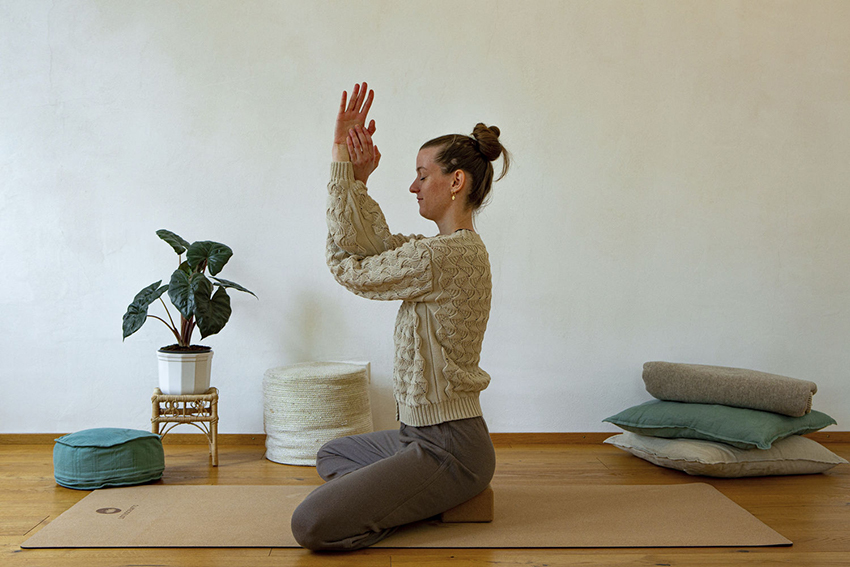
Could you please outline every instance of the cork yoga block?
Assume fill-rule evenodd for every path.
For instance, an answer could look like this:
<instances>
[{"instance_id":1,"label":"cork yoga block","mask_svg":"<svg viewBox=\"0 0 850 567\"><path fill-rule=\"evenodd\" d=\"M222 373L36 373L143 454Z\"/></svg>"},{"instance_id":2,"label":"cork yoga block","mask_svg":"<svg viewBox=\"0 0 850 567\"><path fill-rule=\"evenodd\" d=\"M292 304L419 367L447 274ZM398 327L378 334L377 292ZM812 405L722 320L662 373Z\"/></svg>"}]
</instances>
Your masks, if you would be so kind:
<instances>
[{"instance_id":1,"label":"cork yoga block","mask_svg":"<svg viewBox=\"0 0 850 567\"><path fill-rule=\"evenodd\" d=\"M492 522L494 519L494 492L491 486L489 486L476 496L469 500L441 514L440 520L445 523L479 523Z\"/></svg>"}]
</instances>

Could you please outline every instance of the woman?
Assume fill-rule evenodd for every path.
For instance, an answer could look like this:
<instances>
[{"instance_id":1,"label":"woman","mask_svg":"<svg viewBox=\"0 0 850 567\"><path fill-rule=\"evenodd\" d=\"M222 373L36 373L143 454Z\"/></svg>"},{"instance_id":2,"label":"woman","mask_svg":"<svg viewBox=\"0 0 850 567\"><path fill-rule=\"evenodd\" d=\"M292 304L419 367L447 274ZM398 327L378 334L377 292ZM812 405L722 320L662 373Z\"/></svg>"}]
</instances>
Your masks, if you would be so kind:
<instances>
[{"instance_id":1,"label":"woman","mask_svg":"<svg viewBox=\"0 0 850 567\"><path fill-rule=\"evenodd\" d=\"M479 402L479 392L489 384L489 375L478 367L482 341L489 314L491 287L488 253L473 226L472 214L484 203L493 181L492 161L503 155L502 176L509 166L509 155L499 142L499 129L478 124L472 136L448 135L424 143L416 158L416 178L409 190L416 195L421 216L436 222L440 234L434 237L391 235L380 207L368 194L365 182L378 165L381 155L371 138L375 131L374 119L367 128L366 121L374 96L365 83L354 87L349 103L344 91L335 127L328 210L327 264L338 282L353 292L369 299L402 300L395 327L394 392L401 429L340 438L323 446L317 455L317 470L326 483L309 495L293 514L292 531L298 543L313 550L350 550L370 546L392 533L398 526L435 516L477 495L490 483L495 467L495 455Z\"/></svg>"}]
</instances>

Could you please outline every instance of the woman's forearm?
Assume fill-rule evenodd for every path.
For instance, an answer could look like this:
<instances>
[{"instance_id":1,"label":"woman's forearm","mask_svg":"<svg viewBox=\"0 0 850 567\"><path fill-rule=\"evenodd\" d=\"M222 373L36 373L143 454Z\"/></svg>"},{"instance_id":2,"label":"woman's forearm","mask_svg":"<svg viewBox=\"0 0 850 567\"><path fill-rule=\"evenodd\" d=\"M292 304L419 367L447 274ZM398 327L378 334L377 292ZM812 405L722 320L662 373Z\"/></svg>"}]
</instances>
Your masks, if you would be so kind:
<instances>
[{"instance_id":1,"label":"woman's forearm","mask_svg":"<svg viewBox=\"0 0 850 567\"><path fill-rule=\"evenodd\" d=\"M346 144L334 144L332 151L332 157L333 161L338 162L346 162L350 160L348 149Z\"/></svg>"}]
</instances>

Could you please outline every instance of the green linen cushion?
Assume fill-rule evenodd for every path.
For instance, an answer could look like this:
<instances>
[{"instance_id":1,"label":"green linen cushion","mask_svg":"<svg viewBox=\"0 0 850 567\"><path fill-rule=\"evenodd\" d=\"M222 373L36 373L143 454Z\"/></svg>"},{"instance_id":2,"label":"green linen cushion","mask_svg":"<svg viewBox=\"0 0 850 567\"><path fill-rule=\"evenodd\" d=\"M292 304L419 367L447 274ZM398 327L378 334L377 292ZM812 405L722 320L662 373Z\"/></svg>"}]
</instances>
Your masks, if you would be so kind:
<instances>
[{"instance_id":1,"label":"green linen cushion","mask_svg":"<svg viewBox=\"0 0 850 567\"><path fill-rule=\"evenodd\" d=\"M164 470L164 453L160 437L147 431L113 428L97 428L80 431L56 439L53 456L55 481L61 486L74 489L91 490L99 488L140 484L160 479Z\"/></svg>"},{"instance_id":2,"label":"green linen cushion","mask_svg":"<svg viewBox=\"0 0 850 567\"><path fill-rule=\"evenodd\" d=\"M630 432L648 436L667 438L691 438L725 443L741 449L769 449L774 442L792 435L800 435L813 432L837 423L829 415L813 410L802 417L791 417L770 412L722 405L653 400L627 409L604 420Z\"/></svg>"},{"instance_id":3,"label":"green linen cushion","mask_svg":"<svg viewBox=\"0 0 850 567\"><path fill-rule=\"evenodd\" d=\"M812 474L821 473L848 461L830 451L822 445L811 439L796 435L775 442L770 449L739 449L724 443L692 439L668 439L645 436L629 432L625 432L606 439L604 443L612 445L659 466L675 469L694 475L729 478L782 475Z\"/></svg>"}]
</instances>

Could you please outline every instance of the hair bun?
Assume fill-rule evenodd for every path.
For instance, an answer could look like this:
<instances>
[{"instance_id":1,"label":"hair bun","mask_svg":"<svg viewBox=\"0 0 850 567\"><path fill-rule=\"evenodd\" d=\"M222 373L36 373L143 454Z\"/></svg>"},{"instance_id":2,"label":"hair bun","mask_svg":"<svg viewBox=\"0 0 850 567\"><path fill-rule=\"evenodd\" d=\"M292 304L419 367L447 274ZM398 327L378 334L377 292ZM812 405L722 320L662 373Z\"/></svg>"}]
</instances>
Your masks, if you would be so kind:
<instances>
[{"instance_id":1,"label":"hair bun","mask_svg":"<svg viewBox=\"0 0 850 567\"><path fill-rule=\"evenodd\" d=\"M490 161L496 160L502 153L503 149L499 141L500 129L496 126L489 127L482 123L478 123L473 130L472 137L477 141L480 152Z\"/></svg>"}]
</instances>

